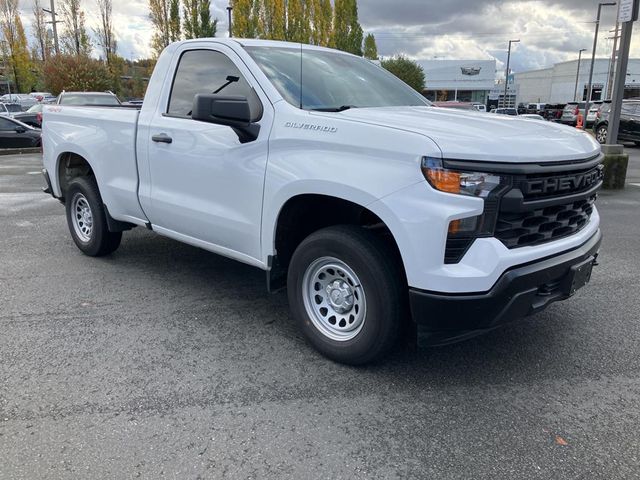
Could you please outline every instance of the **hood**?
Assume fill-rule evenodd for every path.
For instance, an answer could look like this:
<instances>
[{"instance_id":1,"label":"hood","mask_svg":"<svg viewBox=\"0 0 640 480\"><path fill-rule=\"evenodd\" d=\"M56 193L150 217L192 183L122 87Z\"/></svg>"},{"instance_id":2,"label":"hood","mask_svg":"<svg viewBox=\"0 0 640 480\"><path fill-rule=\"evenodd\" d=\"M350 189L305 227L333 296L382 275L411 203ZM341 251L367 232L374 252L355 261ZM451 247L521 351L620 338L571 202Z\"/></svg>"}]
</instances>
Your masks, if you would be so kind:
<instances>
[{"instance_id":1,"label":"hood","mask_svg":"<svg viewBox=\"0 0 640 480\"><path fill-rule=\"evenodd\" d=\"M580 160L593 157L600 153L600 146L591 135L583 131L551 122L478 112L458 111L452 109L432 107L389 107L385 108L357 108L338 113L321 113L317 115L328 116L340 115L340 118L414 132L428 137L439 146L444 159L473 160L514 163L532 163Z\"/></svg>"}]
</instances>

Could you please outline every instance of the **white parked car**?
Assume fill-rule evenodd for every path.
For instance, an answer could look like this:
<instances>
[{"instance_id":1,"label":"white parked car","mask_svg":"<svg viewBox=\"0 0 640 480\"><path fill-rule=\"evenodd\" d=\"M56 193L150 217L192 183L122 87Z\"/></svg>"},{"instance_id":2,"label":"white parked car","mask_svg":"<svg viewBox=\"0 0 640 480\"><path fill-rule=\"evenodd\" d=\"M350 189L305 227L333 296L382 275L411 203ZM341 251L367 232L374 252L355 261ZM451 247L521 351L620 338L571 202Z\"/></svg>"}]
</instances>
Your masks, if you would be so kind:
<instances>
[{"instance_id":1,"label":"white parked car","mask_svg":"<svg viewBox=\"0 0 640 480\"><path fill-rule=\"evenodd\" d=\"M14 103L0 103L0 116L12 118L17 114L22 113L22 109L21 105Z\"/></svg>"},{"instance_id":2,"label":"white parked car","mask_svg":"<svg viewBox=\"0 0 640 480\"><path fill-rule=\"evenodd\" d=\"M46 191L64 202L71 236L78 248L89 256L109 255L118 248L124 231L138 226L264 270L270 291L286 287L294 318L310 342L329 359L361 365L378 358L391 348L402 331L415 327L425 343L436 344L464 339L540 311L554 302L567 299L588 283L601 243L596 197L602 181L600 145L587 133L550 123L432 107L429 102L391 74L363 58L333 50L294 43L217 38L171 43L159 57L141 108L57 105L44 107L43 136ZM126 246L121 255L134 255Z\"/></svg>"}]
</instances>

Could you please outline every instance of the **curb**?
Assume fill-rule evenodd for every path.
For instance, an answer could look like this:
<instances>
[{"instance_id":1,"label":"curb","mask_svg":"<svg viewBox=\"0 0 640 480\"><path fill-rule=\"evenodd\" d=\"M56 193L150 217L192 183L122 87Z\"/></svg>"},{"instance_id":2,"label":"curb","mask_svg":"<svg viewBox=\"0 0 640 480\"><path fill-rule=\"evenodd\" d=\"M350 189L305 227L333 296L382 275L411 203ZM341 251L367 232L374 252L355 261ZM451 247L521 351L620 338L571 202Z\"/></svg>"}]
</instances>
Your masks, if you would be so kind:
<instances>
[{"instance_id":1,"label":"curb","mask_svg":"<svg viewBox=\"0 0 640 480\"><path fill-rule=\"evenodd\" d=\"M0 148L0 156L13 155L27 154L36 153L42 153L42 149L39 147L30 147L28 148L14 148L4 149Z\"/></svg>"}]
</instances>

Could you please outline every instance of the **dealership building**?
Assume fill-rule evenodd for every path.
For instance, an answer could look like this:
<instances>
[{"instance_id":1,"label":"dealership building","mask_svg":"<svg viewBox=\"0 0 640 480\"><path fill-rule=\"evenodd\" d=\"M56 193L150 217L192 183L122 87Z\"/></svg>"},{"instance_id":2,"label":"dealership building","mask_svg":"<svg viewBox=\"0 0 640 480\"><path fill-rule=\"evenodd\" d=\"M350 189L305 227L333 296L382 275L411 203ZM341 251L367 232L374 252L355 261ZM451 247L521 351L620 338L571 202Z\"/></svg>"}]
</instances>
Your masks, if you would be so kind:
<instances>
[{"instance_id":1,"label":"dealership building","mask_svg":"<svg viewBox=\"0 0 640 480\"><path fill-rule=\"evenodd\" d=\"M518 95L518 102L525 103L566 103L574 100L574 96L576 92L576 78L578 74L578 60L555 64L548 68L514 74ZM611 63L609 59L596 59L594 66L592 97L593 101L608 99L612 96L608 91L611 75ZM625 98L631 98L640 97L640 59L630 59L626 79ZM580 63L580 67L576 99L585 100L587 96L591 59L583 59Z\"/></svg>"},{"instance_id":2,"label":"dealership building","mask_svg":"<svg viewBox=\"0 0 640 480\"><path fill-rule=\"evenodd\" d=\"M495 88L496 74L496 60L446 60L435 59L418 61L426 76L426 88L423 94L431 101L449 101L472 102L487 104L491 91Z\"/></svg>"}]
</instances>

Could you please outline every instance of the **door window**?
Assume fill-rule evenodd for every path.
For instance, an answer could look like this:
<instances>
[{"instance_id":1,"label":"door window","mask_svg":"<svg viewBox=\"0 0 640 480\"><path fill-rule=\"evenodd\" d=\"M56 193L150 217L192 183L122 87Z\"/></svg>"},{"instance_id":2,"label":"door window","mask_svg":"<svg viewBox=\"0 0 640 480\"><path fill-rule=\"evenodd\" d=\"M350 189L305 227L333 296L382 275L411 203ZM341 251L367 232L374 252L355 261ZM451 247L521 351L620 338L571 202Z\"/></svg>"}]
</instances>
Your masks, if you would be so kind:
<instances>
[{"instance_id":1,"label":"door window","mask_svg":"<svg viewBox=\"0 0 640 480\"><path fill-rule=\"evenodd\" d=\"M16 127L16 124L4 118L0 118L0 131L15 131Z\"/></svg>"},{"instance_id":2,"label":"door window","mask_svg":"<svg viewBox=\"0 0 640 480\"><path fill-rule=\"evenodd\" d=\"M227 96L245 96L249 101L253 121L259 120L262 115L262 105L254 89L250 86L234 63L223 53L210 50L192 50L184 52L180 59L172 87L167 112L171 116L187 117L191 115L195 95L201 93L217 93Z\"/></svg>"}]
</instances>

